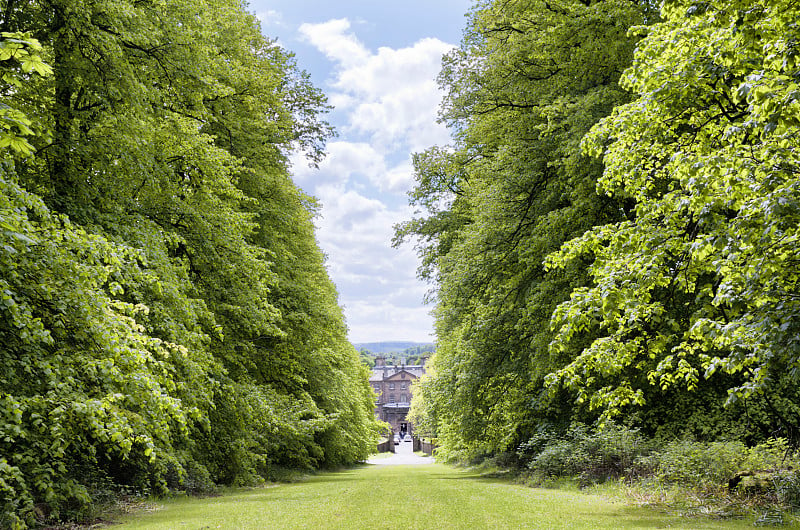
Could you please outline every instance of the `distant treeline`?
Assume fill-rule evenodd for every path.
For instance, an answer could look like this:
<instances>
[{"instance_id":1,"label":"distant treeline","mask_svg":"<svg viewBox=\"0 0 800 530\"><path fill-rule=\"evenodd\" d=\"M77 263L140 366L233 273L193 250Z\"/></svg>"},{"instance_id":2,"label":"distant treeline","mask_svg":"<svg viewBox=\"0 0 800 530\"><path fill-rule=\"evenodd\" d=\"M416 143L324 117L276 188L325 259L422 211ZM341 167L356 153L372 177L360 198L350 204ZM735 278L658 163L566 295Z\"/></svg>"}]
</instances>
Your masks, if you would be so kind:
<instances>
[{"instance_id":1,"label":"distant treeline","mask_svg":"<svg viewBox=\"0 0 800 530\"><path fill-rule=\"evenodd\" d=\"M381 357L385 358L387 364L391 365L403 363L407 365L417 365L422 363L423 357L429 357L435 350L435 344L431 343L387 342L382 342L378 343L372 343L356 344L362 362L368 366L373 368L376 357Z\"/></svg>"}]
</instances>

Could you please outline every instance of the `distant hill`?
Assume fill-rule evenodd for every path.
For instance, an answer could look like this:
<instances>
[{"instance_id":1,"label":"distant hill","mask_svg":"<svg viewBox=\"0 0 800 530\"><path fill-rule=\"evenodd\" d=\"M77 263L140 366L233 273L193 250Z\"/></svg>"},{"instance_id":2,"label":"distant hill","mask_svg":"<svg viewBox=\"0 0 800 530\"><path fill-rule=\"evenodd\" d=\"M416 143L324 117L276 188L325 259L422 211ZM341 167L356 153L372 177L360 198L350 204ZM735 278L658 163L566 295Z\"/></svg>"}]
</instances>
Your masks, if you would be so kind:
<instances>
[{"instance_id":1,"label":"distant hill","mask_svg":"<svg viewBox=\"0 0 800 530\"><path fill-rule=\"evenodd\" d=\"M435 351L435 344L431 343L408 342L400 341L387 342L361 343L353 344L358 351L362 362L369 367L375 366L375 358L379 356L385 357L387 364L404 363L408 365L414 365L422 363L423 356L428 356Z\"/></svg>"},{"instance_id":2,"label":"distant hill","mask_svg":"<svg viewBox=\"0 0 800 530\"><path fill-rule=\"evenodd\" d=\"M434 343L425 343L405 341L397 341L391 342L354 343L354 347L358 350L366 349L375 354L398 353L402 353L406 350L412 348L421 347L425 351L433 351L434 347Z\"/></svg>"}]
</instances>

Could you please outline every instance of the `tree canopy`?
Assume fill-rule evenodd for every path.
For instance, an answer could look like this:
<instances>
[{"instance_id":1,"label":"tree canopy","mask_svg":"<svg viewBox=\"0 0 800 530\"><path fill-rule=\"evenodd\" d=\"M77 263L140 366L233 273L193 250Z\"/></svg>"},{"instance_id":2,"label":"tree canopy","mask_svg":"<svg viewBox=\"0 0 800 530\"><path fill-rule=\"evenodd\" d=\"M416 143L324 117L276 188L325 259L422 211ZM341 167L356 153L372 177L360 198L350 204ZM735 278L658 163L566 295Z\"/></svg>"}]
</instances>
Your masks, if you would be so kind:
<instances>
[{"instance_id":1,"label":"tree canopy","mask_svg":"<svg viewBox=\"0 0 800 530\"><path fill-rule=\"evenodd\" d=\"M241 485L277 475L282 467L307 468L342 465L365 459L379 433L366 371L347 339L343 315L314 235L315 202L292 183L288 155L300 148L312 165L320 161L332 129L324 120L327 103L289 53L262 35L256 20L239 1L210 2L105 0L88 4L72 0L2 3L0 142L4 154L0 170L0 362L4 366L0 399L0 525L16 527L73 517L92 506L93 497L129 487L141 492L177 489L200 491L219 483Z\"/></svg>"},{"instance_id":2,"label":"tree canopy","mask_svg":"<svg viewBox=\"0 0 800 530\"><path fill-rule=\"evenodd\" d=\"M663 21L643 30L647 33L622 81L637 98L598 123L584 141L586 151L604 160L605 169L597 191L632 201L635 205L627 219L595 228L566 245L548 261L555 267L589 251L596 257L589 268L593 286L575 291L553 316L558 332L553 345L555 351L566 346L588 326L597 330L597 337L571 363L551 376L550 383L565 382L610 416L630 402L645 404L644 384L667 389L678 384L690 390L722 373L731 376L727 384L728 402L755 396L773 396L782 401L783 429L796 430L797 407L785 399L798 377L798 206L798 66L793 42L799 31L796 5L781 1L741 1L737 2L667 2L662 10ZM646 374L634 381L629 374Z\"/></svg>"},{"instance_id":3,"label":"tree canopy","mask_svg":"<svg viewBox=\"0 0 800 530\"><path fill-rule=\"evenodd\" d=\"M587 281L582 266L549 275L542 264L547 255L593 226L618 219L619 202L593 193L603 167L580 152L580 141L592 125L629 97L616 81L632 56L635 39L627 36L628 27L645 23L646 10L632 2L484 2L474 10L462 46L447 57L439 80L446 93L440 116L452 129L455 142L452 147L434 147L414 157L418 184L411 199L428 214L398 226L397 241L417 237L422 260L421 275L436 280L437 352L433 360L436 375L423 384L423 394L440 427L438 435L451 450L500 451L517 443L546 405L536 398L545 376L562 363L546 349L552 337L548 322L557 303L568 298L571 289Z\"/></svg>"},{"instance_id":4,"label":"tree canopy","mask_svg":"<svg viewBox=\"0 0 800 530\"><path fill-rule=\"evenodd\" d=\"M420 276L432 280L438 340L430 371L416 394L411 414L443 444L443 454L458 456L520 451L543 429L565 429L570 422L621 421L655 436L734 437L752 442L780 434L797 441L798 394L797 157L798 128L797 7L791 0L665 1L659 11L650 1L478 1L460 47L447 57L439 81L446 94L440 114L455 138L452 146L435 146L414 156L417 184L410 197L422 214L398 226L396 243L414 239L421 259Z\"/></svg>"}]
</instances>

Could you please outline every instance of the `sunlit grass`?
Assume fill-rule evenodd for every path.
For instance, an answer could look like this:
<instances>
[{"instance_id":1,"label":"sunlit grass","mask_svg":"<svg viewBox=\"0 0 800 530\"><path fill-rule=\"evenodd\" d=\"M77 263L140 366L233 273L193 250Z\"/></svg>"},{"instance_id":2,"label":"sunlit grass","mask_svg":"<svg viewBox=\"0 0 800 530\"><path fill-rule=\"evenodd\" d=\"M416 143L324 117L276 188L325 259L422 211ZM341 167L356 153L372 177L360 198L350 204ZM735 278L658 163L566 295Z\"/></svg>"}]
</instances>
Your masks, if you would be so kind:
<instances>
[{"instance_id":1,"label":"sunlit grass","mask_svg":"<svg viewBox=\"0 0 800 530\"><path fill-rule=\"evenodd\" d=\"M181 498L158 502L158 509L130 517L118 529L144 529L209 528L242 529L342 528L353 529L391 528L413 529L484 528L538 528L547 529L594 528L598 529L645 528L725 529L752 528L752 520L717 521L704 518L680 518L651 509L631 506L621 501L577 491L530 488L483 476L477 473L436 464L423 466L367 466L347 471L316 475L302 482L262 488L233 491L222 496L202 499Z\"/></svg>"}]
</instances>

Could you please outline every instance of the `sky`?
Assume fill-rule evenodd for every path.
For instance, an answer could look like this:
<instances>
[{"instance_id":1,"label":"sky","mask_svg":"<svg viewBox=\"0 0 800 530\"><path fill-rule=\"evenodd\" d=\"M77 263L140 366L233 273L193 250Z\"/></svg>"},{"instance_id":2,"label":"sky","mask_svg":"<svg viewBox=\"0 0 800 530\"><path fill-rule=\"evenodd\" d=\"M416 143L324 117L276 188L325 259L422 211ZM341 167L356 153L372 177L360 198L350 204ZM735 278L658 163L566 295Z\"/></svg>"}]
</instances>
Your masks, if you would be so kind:
<instances>
[{"instance_id":1,"label":"sky","mask_svg":"<svg viewBox=\"0 0 800 530\"><path fill-rule=\"evenodd\" d=\"M418 262L411 243L392 249L393 225L413 217L407 194L414 184L411 155L432 146L450 144L449 132L436 121L441 95L436 82L443 55L459 44L472 0L412 0L388 2L380 0L252 0L249 9L260 19L263 33L296 55L298 66L309 73L314 84L326 94L334 109L326 118L336 128L338 135L327 143L327 158L314 170L300 155L293 159L294 183L321 202L321 216L316 220L318 241L326 254L329 274L337 287L347 321L350 342L406 341L429 342L434 341L431 308L422 301L430 286L415 278Z\"/></svg>"}]
</instances>

